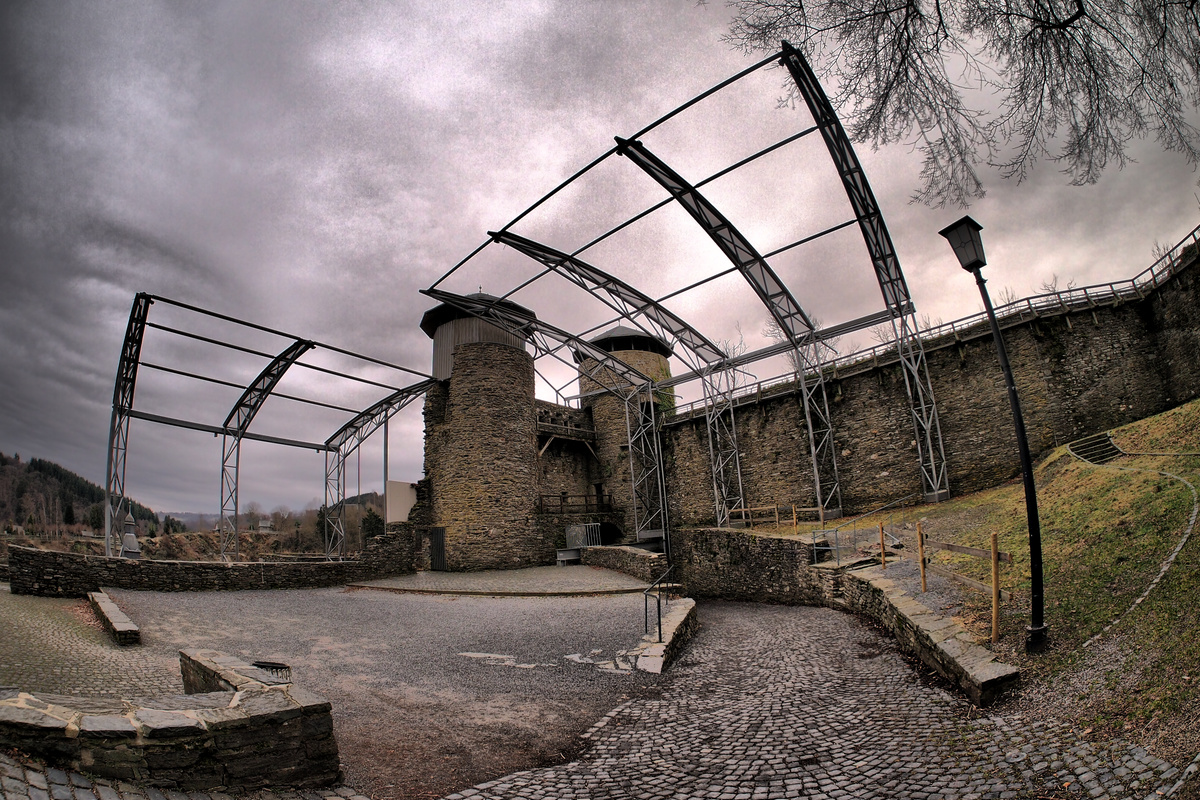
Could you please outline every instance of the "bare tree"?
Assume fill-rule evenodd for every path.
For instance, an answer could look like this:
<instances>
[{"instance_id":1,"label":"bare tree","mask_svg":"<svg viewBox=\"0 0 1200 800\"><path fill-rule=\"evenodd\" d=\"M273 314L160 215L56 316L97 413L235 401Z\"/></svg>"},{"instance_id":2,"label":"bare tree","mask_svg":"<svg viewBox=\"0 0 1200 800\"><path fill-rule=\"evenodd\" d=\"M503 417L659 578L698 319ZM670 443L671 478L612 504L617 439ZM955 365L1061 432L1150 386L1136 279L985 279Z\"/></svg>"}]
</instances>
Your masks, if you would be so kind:
<instances>
[{"instance_id":1,"label":"bare tree","mask_svg":"<svg viewBox=\"0 0 1200 800\"><path fill-rule=\"evenodd\" d=\"M977 170L981 162L998 167L1003 176L1023 180L1039 158L1055 160L1075 185L1094 183L1108 165L1125 166L1129 141L1152 133L1163 149L1180 152L1193 167L1200 158L1200 132L1188 119L1200 103L1200 11L1194 3L1175 0L1135 3L1118 0L864 0L730 0L736 14L727 41L744 50L775 50L784 39L802 48L827 86L852 138L876 146L899 142L913 143L925 155L920 185L913 200L936 206L965 206L985 193ZM976 90L983 103L1000 103L996 110L969 105L963 89ZM789 102L797 100L794 87L788 84Z\"/></svg>"},{"instance_id":2,"label":"bare tree","mask_svg":"<svg viewBox=\"0 0 1200 800\"><path fill-rule=\"evenodd\" d=\"M839 353L840 335L817 340L803 347L803 353L799 354L793 350L786 353L789 363L793 370L798 372L804 366L800 363L799 355L803 355L805 360L809 363L821 363L831 357L836 357ZM787 337L778 323L774 318L770 318L764 325L761 332L763 336L777 342L785 341ZM822 327L822 322L820 318L810 314L809 319L815 331L820 331Z\"/></svg>"},{"instance_id":3,"label":"bare tree","mask_svg":"<svg viewBox=\"0 0 1200 800\"><path fill-rule=\"evenodd\" d=\"M1060 280L1058 274L1054 272L1050 278L1042 281L1039 285L1041 292L1047 294L1073 290L1078 285L1076 279L1069 279L1066 283L1064 287L1060 288L1059 282Z\"/></svg>"},{"instance_id":4,"label":"bare tree","mask_svg":"<svg viewBox=\"0 0 1200 800\"><path fill-rule=\"evenodd\" d=\"M1010 286L1006 285L999 290L994 299L994 305L999 306L1007 305L1020 299L1016 291Z\"/></svg>"}]
</instances>

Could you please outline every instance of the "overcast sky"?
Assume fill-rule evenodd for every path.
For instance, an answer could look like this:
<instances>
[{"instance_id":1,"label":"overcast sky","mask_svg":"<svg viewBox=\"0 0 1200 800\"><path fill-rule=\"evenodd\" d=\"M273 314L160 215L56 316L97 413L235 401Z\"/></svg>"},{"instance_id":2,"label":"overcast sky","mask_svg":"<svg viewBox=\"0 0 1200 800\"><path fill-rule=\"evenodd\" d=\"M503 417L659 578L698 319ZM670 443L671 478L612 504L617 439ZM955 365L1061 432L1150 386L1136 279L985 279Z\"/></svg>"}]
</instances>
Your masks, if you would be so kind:
<instances>
[{"instance_id":1,"label":"overcast sky","mask_svg":"<svg viewBox=\"0 0 1200 800\"><path fill-rule=\"evenodd\" d=\"M394 3L145 2L3 3L0 24L0 451L51 459L102 485L115 369L133 296L142 290L420 370L430 369L430 343L416 325L431 301L417 293L560 180L661 114L756 60L721 43L729 12L719 0L473 2L466 4L414 0ZM991 286L1029 294L1053 274L1084 284L1130 277L1150 264L1154 242L1173 244L1200 221L1195 176L1181 158L1143 146L1135 163L1089 187L1073 187L1048 163L1019 187L989 173L988 196L969 211L985 228ZM811 137L705 190L763 252L849 218L848 206L818 139ZM693 182L810 123L805 111L777 107L784 74L774 69L756 75L646 137L645 144ZM936 231L963 213L909 205L920 163L906 147L859 151L894 238L919 311L948 320L978 311L978 295ZM134 420L130 434L127 487L131 496L161 511L218 511L221 443L209 435ZM588 253L586 259L659 297L723 267L714 246L672 207ZM657 186L625 159L613 157L513 230L570 250L663 196ZM773 264L804 306L830 325L882 308L852 228ZM242 455L242 503L304 507L322 493L323 459L314 452L246 443ZM766 315L743 283L730 278L676 299L672 307L712 338L760 346ZM239 391L142 369L135 408L220 425ZM143 356L153 363L245 384L265 361L150 329ZM272 398L253 429L307 441L324 441L349 415ZM566 282L545 280L515 298L550 321L579 332L605 317ZM513 253L490 246L445 284L449 290L504 292L533 272ZM387 393L378 386L334 381L312 370L291 370L285 391L349 408L364 408ZM289 342L154 305L149 319L274 354ZM422 474L420 402L400 414L391 429L391 477L416 481ZM317 352L305 360L404 386L412 377ZM377 437L362 452L362 489L381 489L382 446ZM357 490L357 460L351 467L350 491Z\"/></svg>"}]
</instances>

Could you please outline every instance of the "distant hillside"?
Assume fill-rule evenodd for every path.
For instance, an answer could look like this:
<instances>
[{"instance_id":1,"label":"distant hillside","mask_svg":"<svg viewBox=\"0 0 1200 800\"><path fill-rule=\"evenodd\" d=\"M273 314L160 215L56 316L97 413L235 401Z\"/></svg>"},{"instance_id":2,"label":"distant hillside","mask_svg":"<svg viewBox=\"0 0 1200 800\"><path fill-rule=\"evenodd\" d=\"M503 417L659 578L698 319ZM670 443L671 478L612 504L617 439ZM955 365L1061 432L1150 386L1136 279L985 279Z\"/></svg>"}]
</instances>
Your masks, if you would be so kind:
<instances>
[{"instance_id":1,"label":"distant hillside","mask_svg":"<svg viewBox=\"0 0 1200 800\"><path fill-rule=\"evenodd\" d=\"M0 526L21 526L30 532L56 529L60 526L85 525L98 531L104 524L104 489L55 463L36 458L23 462L18 454L11 456L0 453ZM156 523L155 512L142 505L133 502L131 510L136 520Z\"/></svg>"}]
</instances>

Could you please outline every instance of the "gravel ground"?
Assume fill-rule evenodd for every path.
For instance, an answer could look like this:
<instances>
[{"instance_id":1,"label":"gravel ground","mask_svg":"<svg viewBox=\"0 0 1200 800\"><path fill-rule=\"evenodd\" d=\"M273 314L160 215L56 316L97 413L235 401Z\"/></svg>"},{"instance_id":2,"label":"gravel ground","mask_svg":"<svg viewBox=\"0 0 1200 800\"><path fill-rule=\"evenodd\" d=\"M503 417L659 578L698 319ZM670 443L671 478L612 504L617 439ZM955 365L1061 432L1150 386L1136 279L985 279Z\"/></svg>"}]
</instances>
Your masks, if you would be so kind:
<instances>
[{"instance_id":1,"label":"gravel ground","mask_svg":"<svg viewBox=\"0 0 1200 800\"><path fill-rule=\"evenodd\" d=\"M570 759L581 734L614 706L658 683L657 675L606 670L597 663L637 644L642 632L642 597L637 595L554 598L503 598L400 594L368 590L324 589L291 591L211 593L110 592L110 596L139 624L147 658L177 672L178 648L208 647L249 659L279 660L292 665L295 682L330 698L348 784L377 799L435 797L501 774Z\"/></svg>"}]
</instances>

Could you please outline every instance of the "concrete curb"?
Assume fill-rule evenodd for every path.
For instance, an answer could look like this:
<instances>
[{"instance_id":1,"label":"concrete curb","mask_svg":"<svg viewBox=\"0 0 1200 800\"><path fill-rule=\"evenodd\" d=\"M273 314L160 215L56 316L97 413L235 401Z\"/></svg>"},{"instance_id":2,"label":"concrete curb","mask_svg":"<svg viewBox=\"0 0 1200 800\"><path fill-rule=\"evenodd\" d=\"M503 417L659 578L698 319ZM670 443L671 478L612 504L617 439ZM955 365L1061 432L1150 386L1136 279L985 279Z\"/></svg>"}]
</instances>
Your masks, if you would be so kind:
<instances>
[{"instance_id":1,"label":"concrete curb","mask_svg":"<svg viewBox=\"0 0 1200 800\"><path fill-rule=\"evenodd\" d=\"M87 597L91 607L106 630L117 644L122 646L140 645L140 628L125 614L117 606L103 590L88 593Z\"/></svg>"},{"instance_id":2,"label":"concrete curb","mask_svg":"<svg viewBox=\"0 0 1200 800\"><path fill-rule=\"evenodd\" d=\"M643 636L641 642L626 654L634 660L637 670L655 674L661 674L674 660L699 627L695 601L690 598L681 598L671 601L662 618L662 643L658 642L657 622L652 623L652 632Z\"/></svg>"}]
</instances>

